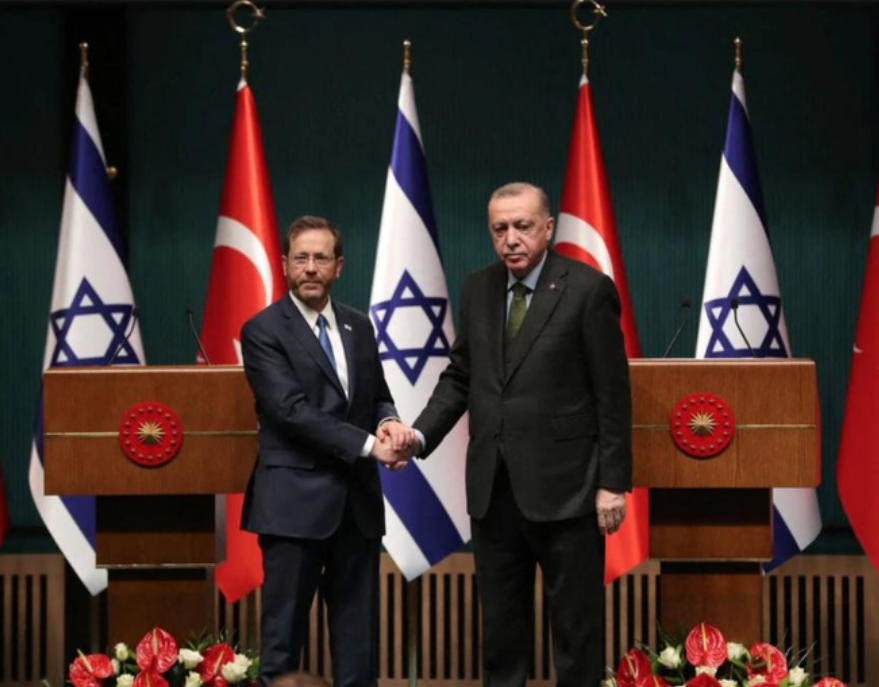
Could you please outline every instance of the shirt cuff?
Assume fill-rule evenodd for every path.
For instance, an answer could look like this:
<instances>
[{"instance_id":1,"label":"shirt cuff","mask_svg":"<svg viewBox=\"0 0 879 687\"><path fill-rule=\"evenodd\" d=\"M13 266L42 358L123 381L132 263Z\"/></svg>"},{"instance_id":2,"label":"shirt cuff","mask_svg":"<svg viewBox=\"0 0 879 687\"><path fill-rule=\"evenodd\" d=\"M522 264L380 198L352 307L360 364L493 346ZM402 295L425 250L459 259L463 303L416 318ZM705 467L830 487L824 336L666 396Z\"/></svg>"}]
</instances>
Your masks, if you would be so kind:
<instances>
[{"instance_id":1,"label":"shirt cuff","mask_svg":"<svg viewBox=\"0 0 879 687\"><path fill-rule=\"evenodd\" d=\"M362 448L360 453L360 457L364 458L368 458L371 454L376 438L373 434L369 434Z\"/></svg>"},{"instance_id":2,"label":"shirt cuff","mask_svg":"<svg viewBox=\"0 0 879 687\"><path fill-rule=\"evenodd\" d=\"M414 433L415 432L416 436L420 443L420 448L417 452L417 455L423 455L426 449L426 442L424 434L420 430L413 428Z\"/></svg>"}]
</instances>

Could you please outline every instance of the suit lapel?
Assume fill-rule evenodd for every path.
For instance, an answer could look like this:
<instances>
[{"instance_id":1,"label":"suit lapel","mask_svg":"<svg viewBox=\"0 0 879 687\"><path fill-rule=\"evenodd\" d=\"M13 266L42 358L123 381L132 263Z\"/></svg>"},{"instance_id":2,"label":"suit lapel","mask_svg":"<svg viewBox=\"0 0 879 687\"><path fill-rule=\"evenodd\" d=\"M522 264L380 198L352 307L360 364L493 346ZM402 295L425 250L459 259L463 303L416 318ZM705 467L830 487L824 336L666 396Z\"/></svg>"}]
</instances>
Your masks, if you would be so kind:
<instances>
[{"instance_id":1,"label":"suit lapel","mask_svg":"<svg viewBox=\"0 0 879 687\"><path fill-rule=\"evenodd\" d=\"M508 383L527 355L535 341L546 325L559 302L566 286L564 278L568 270L563 262L557 259L550 249L531 301L526 316L516 337L512 343L507 357L509 361L506 366L505 383Z\"/></svg>"},{"instance_id":2,"label":"suit lapel","mask_svg":"<svg viewBox=\"0 0 879 687\"><path fill-rule=\"evenodd\" d=\"M314 333L288 294L283 299L283 311L289 322L291 332L319 367L336 387L344 397L344 392L336 372Z\"/></svg>"},{"instance_id":3,"label":"suit lapel","mask_svg":"<svg viewBox=\"0 0 879 687\"><path fill-rule=\"evenodd\" d=\"M348 399L350 404L354 397L356 376L355 359L354 353L355 349L354 333L353 328L345 317L343 312L338 308L334 302L333 306L340 335L343 345L345 357L347 364L348 387L349 387Z\"/></svg>"},{"instance_id":4,"label":"suit lapel","mask_svg":"<svg viewBox=\"0 0 879 687\"><path fill-rule=\"evenodd\" d=\"M487 304L488 311L485 316L489 346L490 358L493 362L498 379L504 379L504 336L506 321L506 299L507 271L502 263L498 263L498 268L495 274L489 279L488 292L484 298L477 296L478 302L483 302Z\"/></svg>"}]
</instances>

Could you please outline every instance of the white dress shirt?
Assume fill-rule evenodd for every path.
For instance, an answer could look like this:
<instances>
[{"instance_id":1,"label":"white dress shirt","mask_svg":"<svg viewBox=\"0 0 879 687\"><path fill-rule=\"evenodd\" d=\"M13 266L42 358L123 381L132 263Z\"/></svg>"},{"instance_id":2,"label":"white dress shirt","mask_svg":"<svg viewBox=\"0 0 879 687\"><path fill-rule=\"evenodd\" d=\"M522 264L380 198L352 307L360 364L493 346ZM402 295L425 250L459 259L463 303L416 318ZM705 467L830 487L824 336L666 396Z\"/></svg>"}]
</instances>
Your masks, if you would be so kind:
<instances>
[{"instance_id":1,"label":"white dress shirt","mask_svg":"<svg viewBox=\"0 0 879 687\"><path fill-rule=\"evenodd\" d=\"M323 314L327 322L327 334L333 353L336 365L336 372L347 400L349 396L349 378L346 355L335 313L329 298L323 310L319 312L304 303L290 291L289 296L317 338L319 338L320 329L318 325L318 317ZM370 433L360 453L360 457L369 457L377 437Z\"/></svg>"}]
</instances>

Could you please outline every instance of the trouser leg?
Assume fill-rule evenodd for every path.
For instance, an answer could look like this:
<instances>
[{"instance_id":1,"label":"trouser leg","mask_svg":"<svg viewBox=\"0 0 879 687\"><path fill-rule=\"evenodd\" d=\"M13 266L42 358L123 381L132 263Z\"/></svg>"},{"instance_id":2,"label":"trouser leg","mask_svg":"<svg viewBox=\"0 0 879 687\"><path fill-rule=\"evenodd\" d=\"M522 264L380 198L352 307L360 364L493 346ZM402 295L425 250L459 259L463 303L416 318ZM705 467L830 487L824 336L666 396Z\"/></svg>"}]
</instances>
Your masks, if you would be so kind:
<instances>
[{"instance_id":1,"label":"trouser leg","mask_svg":"<svg viewBox=\"0 0 879 687\"><path fill-rule=\"evenodd\" d=\"M523 532L524 521L513 498L506 469L501 466L497 472L489 511L483 519L473 520L472 525L477 579L482 611L482 629L483 683L488 687L523 687L527 681L533 647L533 609L535 562Z\"/></svg>"}]
</instances>

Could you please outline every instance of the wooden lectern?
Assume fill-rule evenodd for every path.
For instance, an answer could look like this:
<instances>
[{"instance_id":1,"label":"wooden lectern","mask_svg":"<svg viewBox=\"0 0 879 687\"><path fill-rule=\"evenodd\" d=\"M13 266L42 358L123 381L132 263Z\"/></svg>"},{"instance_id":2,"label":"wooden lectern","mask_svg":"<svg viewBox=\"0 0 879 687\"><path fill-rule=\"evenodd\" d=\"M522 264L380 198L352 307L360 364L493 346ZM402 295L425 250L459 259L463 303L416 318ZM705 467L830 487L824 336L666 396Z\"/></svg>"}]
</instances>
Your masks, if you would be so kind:
<instances>
[{"instance_id":1,"label":"wooden lectern","mask_svg":"<svg viewBox=\"0 0 879 687\"><path fill-rule=\"evenodd\" d=\"M815 487L819 481L816 378L814 362L803 360L630 360L633 401L634 484L650 488L650 556L661 561L659 616L664 629L674 632L681 623L687 630L702 620L720 628L730 640L748 644L762 639L762 584L760 564L773 556L772 488ZM725 449L714 457L691 457L678 449L672 439L672 409L689 394L710 394L722 397L732 410L737 428Z\"/></svg>"},{"instance_id":2,"label":"wooden lectern","mask_svg":"<svg viewBox=\"0 0 879 687\"><path fill-rule=\"evenodd\" d=\"M193 632L213 629L212 600L208 574L216 559L214 494L243 492L256 458L256 419L252 394L240 366L164 367L53 368L47 371L44 380L44 452L46 494L96 496L96 545L98 565L109 570L108 627L110 642L125 641L132 646L156 624L183 640ZM179 454L160 467L143 467L126 457L118 436L129 409L142 402L159 402L176 412L181 428Z\"/></svg>"}]
</instances>

